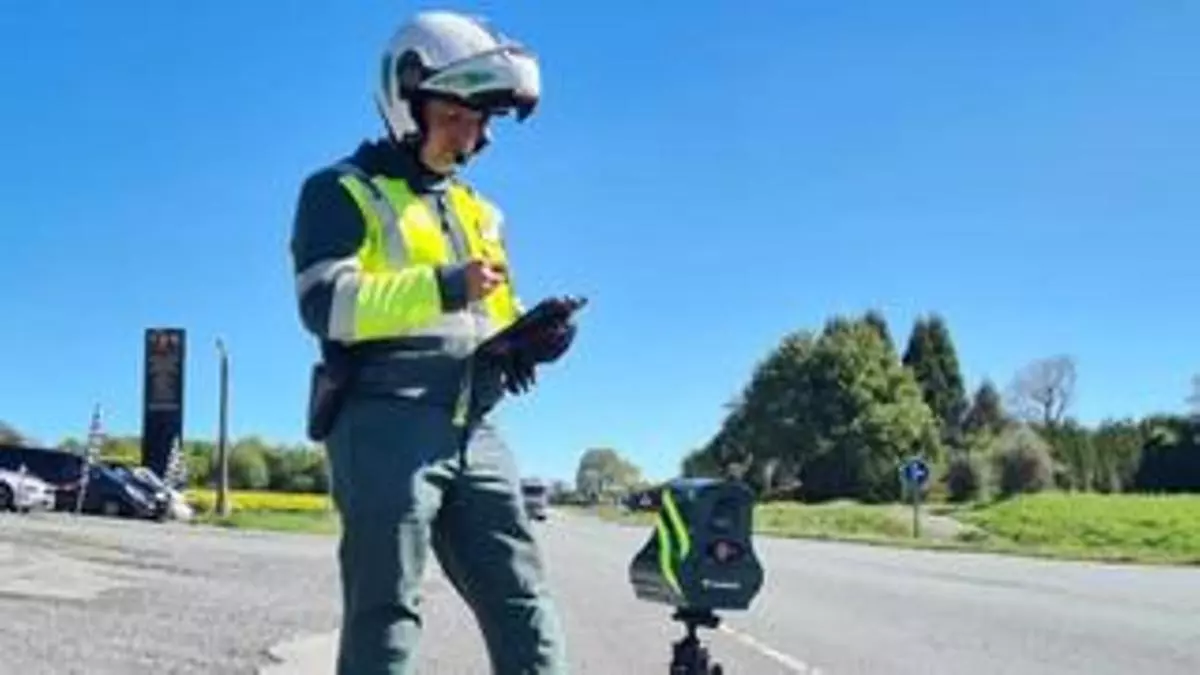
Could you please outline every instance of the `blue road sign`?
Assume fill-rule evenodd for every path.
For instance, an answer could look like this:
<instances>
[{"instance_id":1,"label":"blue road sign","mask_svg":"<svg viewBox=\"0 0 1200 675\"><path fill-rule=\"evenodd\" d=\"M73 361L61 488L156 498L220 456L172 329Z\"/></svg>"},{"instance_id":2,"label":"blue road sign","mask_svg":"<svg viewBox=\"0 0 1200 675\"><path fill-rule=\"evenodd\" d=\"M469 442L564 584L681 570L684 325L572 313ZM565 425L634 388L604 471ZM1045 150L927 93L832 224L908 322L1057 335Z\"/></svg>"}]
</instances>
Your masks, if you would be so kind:
<instances>
[{"instance_id":1,"label":"blue road sign","mask_svg":"<svg viewBox=\"0 0 1200 675\"><path fill-rule=\"evenodd\" d=\"M906 481L911 484L924 485L928 478L929 474L929 469L925 461L919 458L912 458L907 461L903 468L903 474Z\"/></svg>"}]
</instances>

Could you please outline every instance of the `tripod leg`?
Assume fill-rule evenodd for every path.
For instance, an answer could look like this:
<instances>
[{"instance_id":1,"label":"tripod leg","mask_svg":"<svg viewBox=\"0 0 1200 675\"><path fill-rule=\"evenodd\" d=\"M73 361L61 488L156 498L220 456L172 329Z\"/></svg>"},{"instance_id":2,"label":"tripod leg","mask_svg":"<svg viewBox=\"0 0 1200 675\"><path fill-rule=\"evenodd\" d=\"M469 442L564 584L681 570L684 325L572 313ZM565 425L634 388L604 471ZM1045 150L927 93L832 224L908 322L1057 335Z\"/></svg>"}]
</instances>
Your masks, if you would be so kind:
<instances>
[{"instance_id":1,"label":"tripod leg","mask_svg":"<svg viewBox=\"0 0 1200 675\"><path fill-rule=\"evenodd\" d=\"M716 670L710 669L709 655L707 650L695 636L689 636L674 644L674 653L670 671L670 675L721 675L722 671L720 666L714 666Z\"/></svg>"}]
</instances>

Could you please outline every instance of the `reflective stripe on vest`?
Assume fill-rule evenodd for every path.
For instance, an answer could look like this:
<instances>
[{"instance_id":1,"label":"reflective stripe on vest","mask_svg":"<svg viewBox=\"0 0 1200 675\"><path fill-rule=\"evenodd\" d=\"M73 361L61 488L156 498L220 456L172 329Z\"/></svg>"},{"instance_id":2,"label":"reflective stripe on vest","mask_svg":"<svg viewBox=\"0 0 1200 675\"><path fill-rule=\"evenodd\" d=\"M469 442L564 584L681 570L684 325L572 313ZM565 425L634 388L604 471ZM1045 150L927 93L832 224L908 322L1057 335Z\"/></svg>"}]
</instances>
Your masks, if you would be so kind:
<instances>
[{"instance_id":1,"label":"reflective stripe on vest","mask_svg":"<svg viewBox=\"0 0 1200 675\"><path fill-rule=\"evenodd\" d=\"M463 187L454 184L442 199L431 205L410 191L405 181L385 178L371 179L355 166L343 166L343 184L369 212L364 212L367 233L362 246L353 258L327 262L306 271L297 284L308 284L337 275L330 317L330 335L336 339L353 337L355 304L358 291L357 274L340 274L349 267L362 272L396 270L412 264L437 265L463 261L471 256L502 260L506 256L499 242L488 245L479 232L481 220L491 214ZM441 350L462 356L516 318L521 308L509 288L502 287L481 302L472 303L463 310L443 313L435 320L404 334L419 339L413 342L427 349L430 337L442 340ZM487 227L493 230L499 225L492 223Z\"/></svg>"}]
</instances>

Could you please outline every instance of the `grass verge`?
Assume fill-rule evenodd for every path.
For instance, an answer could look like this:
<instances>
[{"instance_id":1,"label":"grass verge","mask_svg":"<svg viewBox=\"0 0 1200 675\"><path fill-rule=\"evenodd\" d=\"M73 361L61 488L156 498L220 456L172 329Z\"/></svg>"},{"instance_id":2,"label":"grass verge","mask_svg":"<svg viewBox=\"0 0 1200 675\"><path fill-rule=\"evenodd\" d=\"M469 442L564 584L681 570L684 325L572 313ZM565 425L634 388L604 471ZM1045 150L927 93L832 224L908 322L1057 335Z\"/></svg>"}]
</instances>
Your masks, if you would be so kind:
<instances>
[{"instance_id":1,"label":"grass verge","mask_svg":"<svg viewBox=\"0 0 1200 675\"><path fill-rule=\"evenodd\" d=\"M1168 496L1046 493L997 502L961 506L929 505L925 516L952 521L953 528L922 526L922 538L912 537L910 514L895 505L867 505L850 502L838 502L816 505L789 503L759 504L755 511L755 533L760 535L843 541L926 549L1000 553L1077 560L1200 565L1200 495ZM653 525L653 514L623 512L609 506L593 511L604 519L641 526Z\"/></svg>"},{"instance_id":2,"label":"grass verge","mask_svg":"<svg viewBox=\"0 0 1200 675\"><path fill-rule=\"evenodd\" d=\"M1159 563L1200 565L1200 495L1159 496L1046 493L1002 501L959 506L932 504L925 508L926 516L966 526L959 528L922 527L922 538L913 538L909 512L898 505L867 505L843 501L814 505L787 503L759 504L755 511L755 532L760 535L846 541L928 549L1006 553L1032 556L1116 562ZM211 490L196 489L187 494L197 511L196 523L248 529L329 534L338 532L337 518L326 495L244 491L231 491L232 514L226 518L215 516L215 496ZM655 514L626 512L610 505L585 510L604 519L642 527L652 527Z\"/></svg>"},{"instance_id":3,"label":"grass verge","mask_svg":"<svg viewBox=\"0 0 1200 675\"><path fill-rule=\"evenodd\" d=\"M1112 495L1047 493L1005 501L959 513L956 518L975 526L1001 541L1000 547L1007 550L1025 550L1042 555L1131 562L1200 564L1200 495Z\"/></svg>"},{"instance_id":4,"label":"grass verge","mask_svg":"<svg viewBox=\"0 0 1200 675\"><path fill-rule=\"evenodd\" d=\"M296 512L237 511L222 519L214 513L205 513L198 515L194 522L198 524L244 529L317 534L335 534L340 530L335 514L331 513L324 514Z\"/></svg>"}]
</instances>

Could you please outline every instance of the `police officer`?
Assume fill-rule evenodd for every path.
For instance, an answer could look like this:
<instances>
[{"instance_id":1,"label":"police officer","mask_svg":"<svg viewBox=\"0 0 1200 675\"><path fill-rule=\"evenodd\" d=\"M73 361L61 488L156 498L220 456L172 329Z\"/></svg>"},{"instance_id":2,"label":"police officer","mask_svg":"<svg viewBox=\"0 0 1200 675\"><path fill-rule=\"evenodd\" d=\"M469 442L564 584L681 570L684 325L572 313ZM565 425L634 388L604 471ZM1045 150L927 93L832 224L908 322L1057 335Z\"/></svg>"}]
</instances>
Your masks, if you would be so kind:
<instances>
[{"instance_id":1,"label":"police officer","mask_svg":"<svg viewBox=\"0 0 1200 675\"><path fill-rule=\"evenodd\" d=\"M515 461L487 415L506 394L528 388L535 367L560 359L573 340L576 328L568 319L522 344L511 359L480 357L479 344L520 317L523 308L513 289L499 210L459 179L458 171L489 142L487 127L491 117L511 113L524 121L540 98L540 69L534 55L474 19L448 12L422 12L398 29L381 60L376 101L388 132L382 140L363 143L350 157L307 175L301 189L290 243L303 326L318 339L323 357L314 373L310 436L325 443L330 463L332 497L342 522L338 553L344 614L337 663L338 675L408 674L415 672L422 623L420 585L430 559L435 558L480 622L494 673L557 674L566 672L561 622L546 586L542 556L523 509Z\"/></svg>"}]
</instances>

